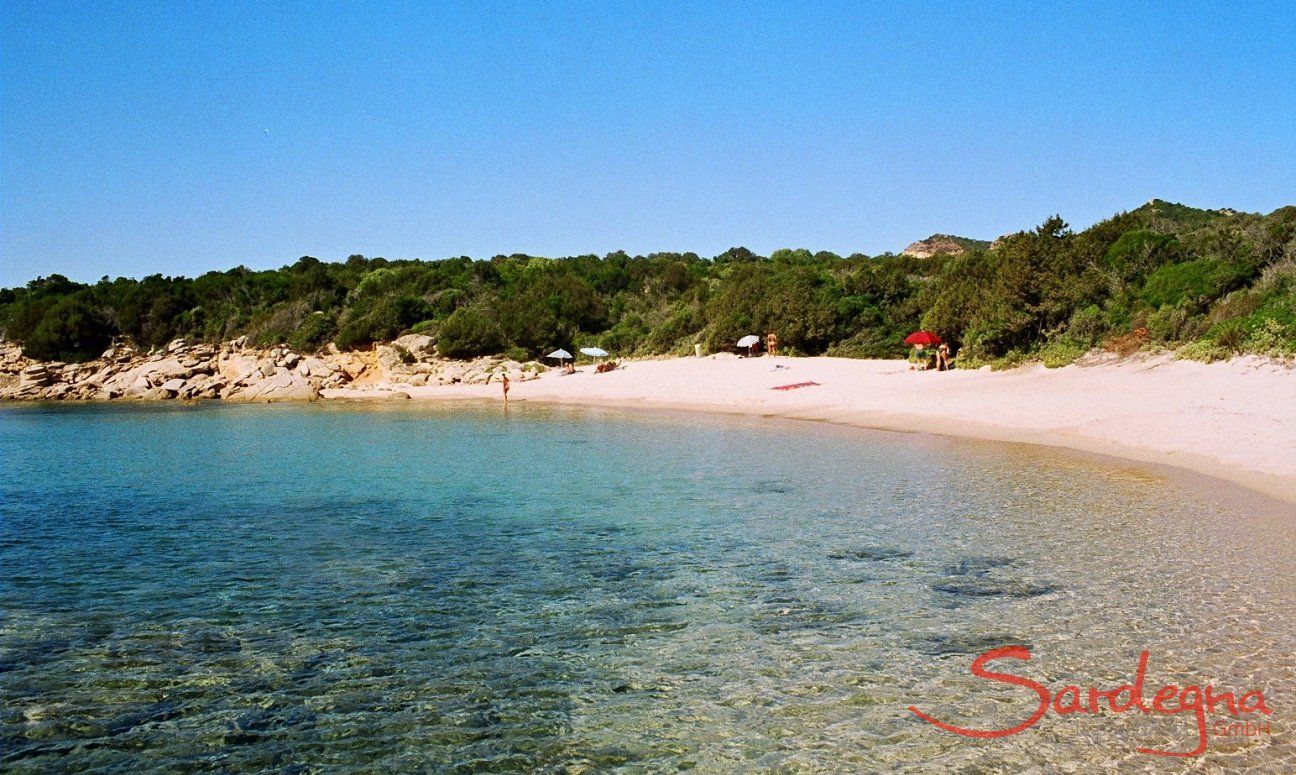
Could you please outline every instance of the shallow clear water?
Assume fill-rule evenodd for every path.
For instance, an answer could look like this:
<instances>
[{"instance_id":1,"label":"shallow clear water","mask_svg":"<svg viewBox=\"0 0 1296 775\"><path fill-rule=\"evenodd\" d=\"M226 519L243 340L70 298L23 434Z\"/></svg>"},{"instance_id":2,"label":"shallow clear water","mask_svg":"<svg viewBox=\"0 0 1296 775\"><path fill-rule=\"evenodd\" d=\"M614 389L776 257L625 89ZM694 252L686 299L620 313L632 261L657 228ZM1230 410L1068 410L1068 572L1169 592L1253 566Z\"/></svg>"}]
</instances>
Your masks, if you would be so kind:
<instances>
[{"instance_id":1,"label":"shallow clear water","mask_svg":"<svg viewBox=\"0 0 1296 775\"><path fill-rule=\"evenodd\" d=\"M1296 513L1234 493L1222 498L1132 467L1028 449L778 422L517 407L506 417L496 408L308 406L29 406L0 408L3 502L0 508L0 763L7 772L69 770L629 772L1008 771L1085 771L1099 764L1160 771L1230 768L1284 772L1296 758L1291 729L1296 680ZM1033 660L996 664L1056 689L1067 683L1108 688L1130 681L1141 650L1151 651L1147 695L1167 682L1263 691L1273 712L1268 735L1211 737L1204 758L1172 759L1135 753L1136 746L1193 749L1196 729L1190 716L1049 714L1033 729L999 740L972 740L940 731L910 714L910 704L967 727L1011 727L1036 707L1032 691L968 677L972 656L1008 644L1029 644Z\"/></svg>"}]
</instances>

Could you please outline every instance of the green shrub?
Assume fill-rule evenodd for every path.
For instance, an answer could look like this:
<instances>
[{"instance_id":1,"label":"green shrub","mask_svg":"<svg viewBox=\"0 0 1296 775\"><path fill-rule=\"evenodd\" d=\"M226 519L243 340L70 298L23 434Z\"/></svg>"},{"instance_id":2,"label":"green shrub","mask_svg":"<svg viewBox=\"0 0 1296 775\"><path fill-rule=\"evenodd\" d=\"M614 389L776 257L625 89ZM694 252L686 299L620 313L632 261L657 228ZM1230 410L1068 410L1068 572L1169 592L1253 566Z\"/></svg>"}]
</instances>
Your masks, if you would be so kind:
<instances>
[{"instance_id":1,"label":"green shrub","mask_svg":"<svg viewBox=\"0 0 1296 775\"><path fill-rule=\"evenodd\" d=\"M645 343L650 350L657 351L668 351L674 348L682 346L682 339L691 338L691 324L692 316L689 309L676 309L669 317L649 332ZM714 351L724 348L724 344L719 340L707 343L707 350Z\"/></svg>"},{"instance_id":2,"label":"green shrub","mask_svg":"<svg viewBox=\"0 0 1296 775\"><path fill-rule=\"evenodd\" d=\"M364 275L354 290L354 295L358 298L380 296L395 287L397 277L395 272L391 269L384 267L375 270Z\"/></svg>"},{"instance_id":3,"label":"green shrub","mask_svg":"<svg viewBox=\"0 0 1296 775\"><path fill-rule=\"evenodd\" d=\"M1240 321L1230 321L1219 326L1215 329L1213 337L1216 345L1232 353L1240 352L1248 337L1248 332L1245 324Z\"/></svg>"},{"instance_id":4,"label":"green shrub","mask_svg":"<svg viewBox=\"0 0 1296 775\"><path fill-rule=\"evenodd\" d=\"M1244 347L1248 352L1277 357L1289 356L1296 352L1296 326L1286 325L1273 318L1266 318L1251 332L1246 341Z\"/></svg>"},{"instance_id":5,"label":"green shrub","mask_svg":"<svg viewBox=\"0 0 1296 775\"><path fill-rule=\"evenodd\" d=\"M611 353L623 353L633 351L650 336L651 330L640 316L632 314L626 316L619 321L599 339L599 345Z\"/></svg>"},{"instance_id":6,"label":"green shrub","mask_svg":"<svg viewBox=\"0 0 1296 775\"><path fill-rule=\"evenodd\" d=\"M955 354L956 358L956 367L964 369L976 369L986 366L993 366L994 357L989 354L977 341L966 342Z\"/></svg>"},{"instance_id":7,"label":"green shrub","mask_svg":"<svg viewBox=\"0 0 1296 775\"><path fill-rule=\"evenodd\" d=\"M898 335L886 329L870 327L863 330L829 348L824 354L833 357L885 359L905 357L909 346L903 343L903 334ZM781 344L779 352L790 352Z\"/></svg>"},{"instance_id":8,"label":"green shrub","mask_svg":"<svg viewBox=\"0 0 1296 775\"><path fill-rule=\"evenodd\" d=\"M1067 331L1072 338L1091 347L1095 346L1101 339L1107 328L1104 313L1097 305L1090 305L1074 312L1067 325Z\"/></svg>"},{"instance_id":9,"label":"green shrub","mask_svg":"<svg viewBox=\"0 0 1296 775\"><path fill-rule=\"evenodd\" d=\"M471 308L461 308L450 315L442 324L438 332L437 347L442 356L464 359L499 353L505 348L505 341L502 333L495 321L481 311Z\"/></svg>"},{"instance_id":10,"label":"green shrub","mask_svg":"<svg viewBox=\"0 0 1296 775\"><path fill-rule=\"evenodd\" d=\"M111 344L113 333L112 327L98 310L82 296L68 296L60 299L49 306L32 332L23 343L23 352L27 357L39 360L78 362L96 358Z\"/></svg>"},{"instance_id":11,"label":"green shrub","mask_svg":"<svg viewBox=\"0 0 1296 775\"><path fill-rule=\"evenodd\" d=\"M1144 301L1154 308L1186 302L1198 304L1217 298L1233 288L1244 277L1238 268L1214 258L1203 258L1197 260L1163 266L1148 277L1141 294Z\"/></svg>"},{"instance_id":12,"label":"green shrub","mask_svg":"<svg viewBox=\"0 0 1296 775\"><path fill-rule=\"evenodd\" d=\"M1026 363L1031 359L1027 352L1017 349L1013 349L1004 355L990 361L991 369L996 371L1012 369L1020 366Z\"/></svg>"},{"instance_id":13,"label":"green shrub","mask_svg":"<svg viewBox=\"0 0 1296 775\"><path fill-rule=\"evenodd\" d=\"M332 317L323 312L315 312L307 316L294 332L287 337L287 343L295 350L301 352L315 352L328 343L336 329L336 322Z\"/></svg>"},{"instance_id":14,"label":"green shrub","mask_svg":"<svg viewBox=\"0 0 1296 775\"><path fill-rule=\"evenodd\" d=\"M1068 337L1057 337L1040 350L1041 360L1046 368L1057 368L1069 365L1087 352L1089 348L1077 341Z\"/></svg>"},{"instance_id":15,"label":"green shrub","mask_svg":"<svg viewBox=\"0 0 1296 775\"><path fill-rule=\"evenodd\" d=\"M1230 354L1228 350L1217 345L1213 342L1205 340L1199 340L1183 345L1175 353L1178 358L1208 363L1214 362L1228 358Z\"/></svg>"},{"instance_id":16,"label":"green shrub","mask_svg":"<svg viewBox=\"0 0 1296 775\"><path fill-rule=\"evenodd\" d=\"M334 342L340 350L353 350L370 345L374 340L371 323L368 317L349 321L342 325Z\"/></svg>"},{"instance_id":17,"label":"green shrub","mask_svg":"<svg viewBox=\"0 0 1296 775\"><path fill-rule=\"evenodd\" d=\"M1146 325L1151 339L1161 342L1176 342L1195 338L1203 332L1205 325L1201 317L1193 314L1185 303L1172 307L1167 305L1146 316Z\"/></svg>"},{"instance_id":18,"label":"green shrub","mask_svg":"<svg viewBox=\"0 0 1296 775\"><path fill-rule=\"evenodd\" d=\"M986 367L994 368L991 360L987 359L981 354L977 353L975 350L969 351L966 349L959 350L953 361L955 368L965 370L974 370Z\"/></svg>"},{"instance_id":19,"label":"green shrub","mask_svg":"<svg viewBox=\"0 0 1296 775\"><path fill-rule=\"evenodd\" d=\"M1161 266L1174 262L1179 258L1180 250L1175 236L1160 233L1147 229L1134 229L1123 234L1106 250L1105 263L1121 276L1129 278L1138 277Z\"/></svg>"}]
</instances>

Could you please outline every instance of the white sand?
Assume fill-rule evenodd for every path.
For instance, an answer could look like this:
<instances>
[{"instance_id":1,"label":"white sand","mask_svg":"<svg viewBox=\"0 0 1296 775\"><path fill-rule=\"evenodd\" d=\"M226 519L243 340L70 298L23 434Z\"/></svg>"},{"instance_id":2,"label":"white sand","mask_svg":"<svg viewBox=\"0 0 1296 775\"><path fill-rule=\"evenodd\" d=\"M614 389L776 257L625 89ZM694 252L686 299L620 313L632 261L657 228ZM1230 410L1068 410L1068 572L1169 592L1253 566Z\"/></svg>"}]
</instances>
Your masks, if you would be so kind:
<instances>
[{"instance_id":1,"label":"white sand","mask_svg":"<svg viewBox=\"0 0 1296 775\"><path fill-rule=\"evenodd\" d=\"M1058 446L1190 469L1228 480L1296 503L1296 371L1261 359L1244 359L1208 365L1163 356L1049 370L1037 365L998 373L988 371L912 372L904 361L813 358L741 359L731 356L631 362L621 370L596 375L590 366L570 377L551 372L537 380L513 383L510 400L727 412L825 421L866 427ZM397 387L417 399L478 398L500 399L501 386ZM325 390L329 398L377 397L373 391ZM779 392L772 387L810 381L820 385Z\"/></svg>"}]
</instances>

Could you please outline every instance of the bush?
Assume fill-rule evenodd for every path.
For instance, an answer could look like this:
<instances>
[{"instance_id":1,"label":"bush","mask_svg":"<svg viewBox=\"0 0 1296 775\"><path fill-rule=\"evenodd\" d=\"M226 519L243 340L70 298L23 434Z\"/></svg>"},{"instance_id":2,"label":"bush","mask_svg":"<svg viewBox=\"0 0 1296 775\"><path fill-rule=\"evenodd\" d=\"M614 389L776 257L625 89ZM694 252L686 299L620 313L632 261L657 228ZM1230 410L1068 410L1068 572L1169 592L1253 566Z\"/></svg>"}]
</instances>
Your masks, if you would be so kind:
<instances>
[{"instance_id":1,"label":"bush","mask_svg":"<svg viewBox=\"0 0 1296 775\"><path fill-rule=\"evenodd\" d=\"M991 368L996 371L1012 369L1020 366L1030 361L1029 354L1024 351L1018 349L1014 349L1002 356L990 361Z\"/></svg>"},{"instance_id":2,"label":"bush","mask_svg":"<svg viewBox=\"0 0 1296 775\"><path fill-rule=\"evenodd\" d=\"M374 341L371 324L367 316L356 320L352 320L344 324L339 331L335 343L340 350L352 350L367 346Z\"/></svg>"},{"instance_id":3,"label":"bush","mask_svg":"<svg viewBox=\"0 0 1296 775\"><path fill-rule=\"evenodd\" d=\"M1067 331L1074 339L1091 347L1097 344L1106 329L1105 316L1098 306L1090 305L1073 313L1067 325Z\"/></svg>"},{"instance_id":4,"label":"bush","mask_svg":"<svg viewBox=\"0 0 1296 775\"><path fill-rule=\"evenodd\" d=\"M287 342L296 352L315 352L327 343L336 329L336 322L331 316L321 312L314 312L306 317L299 327L287 338Z\"/></svg>"},{"instance_id":5,"label":"bush","mask_svg":"<svg viewBox=\"0 0 1296 775\"><path fill-rule=\"evenodd\" d=\"M991 360L986 358L982 354L975 351L966 348L959 350L954 360L954 367L963 370L975 370L984 367L989 367L994 368Z\"/></svg>"},{"instance_id":6,"label":"bush","mask_svg":"<svg viewBox=\"0 0 1296 775\"><path fill-rule=\"evenodd\" d=\"M1244 324L1239 321L1231 321L1217 327L1214 332L1214 340L1217 345L1232 353L1240 352L1248 337L1248 333Z\"/></svg>"},{"instance_id":7,"label":"bush","mask_svg":"<svg viewBox=\"0 0 1296 775\"><path fill-rule=\"evenodd\" d=\"M1251 332L1244 345L1245 349L1249 352L1276 357L1282 357L1291 355L1296 352L1296 327L1285 325L1273 318L1267 318Z\"/></svg>"},{"instance_id":8,"label":"bush","mask_svg":"<svg viewBox=\"0 0 1296 775\"><path fill-rule=\"evenodd\" d=\"M959 369L976 369L986 366L993 366L994 357L977 341L968 341L956 352L956 364Z\"/></svg>"},{"instance_id":9,"label":"bush","mask_svg":"<svg viewBox=\"0 0 1296 775\"><path fill-rule=\"evenodd\" d=\"M1088 348L1079 342L1068 337L1058 337L1041 349L1040 356L1045 368L1057 368L1069 365L1087 352Z\"/></svg>"},{"instance_id":10,"label":"bush","mask_svg":"<svg viewBox=\"0 0 1296 775\"><path fill-rule=\"evenodd\" d=\"M396 275L391 269L384 267L365 274L354 290L354 295L358 298L380 296L395 287Z\"/></svg>"},{"instance_id":11,"label":"bush","mask_svg":"<svg viewBox=\"0 0 1296 775\"><path fill-rule=\"evenodd\" d=\"M451 314L442 324L438 333L437 348L444 357L463 359L499 353L504 349L505 341L502 333L495 321L479 310L468 308L462 308Z\"/></svg>"},{"instance_id":12,"label":"bush","mask_svg":"<svg viewBox=\"0 0 1296 775\"><path fill-rule=\"evenodd\" d=\"M1205 258L1162 267L1149 276L1142 290L1142 298L1155 309L1165 305L1177 305L1184 301L1197 304L1215 299L1234 287L1244 277L1238 268L1217 259Z\"/></svg>"},{"instance_id":13,"label":"bush","mask_svg":"<svg viewBox=\"0 0 1296 775\"><path fill-rule=\"evenodd\" d=\"M603 348L613 353L623 353L630 352L638 348L650 334L650 329L639 316L631 314L620 320L600 338L599 343Z\"/></svg>"},{"instance_id":14,"label":"bush","mask_svg":"<svg viewBox=\"0 0 1296 775\"><path fill-rule=\"evenodd\" d=\"M903 335L896 335L886 329L869 327L829 348L824 354L833 357L864 358L879 358L883 359L905 357L908 345L903 344ZM783 352L787 349L780 345L780 351Z\"/></svg>"},{"instance_id":15,"label":"bush","mask_svg":"<svg viewBox=\"0 0 1296 775\"><path fill-rule=\"evenodd\" d=\"M1199 340L1184 345L1176 351L1176 357L1183 359L1209 363L1225 359L1231 354L1225 349L1212 342L1204 340Z\"/></svg>"},{"instance_id":16,"label":"bush","mask_svg":"<svg viewBox=\"0 0 1296 775\"><path fill-rule=\"evenodd\" d=\"M89 360L98 357L112 342L113 328L96 309L81 296L68 296L60 299L49 307L30 335L23 343L23 353L32 359L76 362Z\"/></svg>"},{"instance_id":17,"label":"bush","mask_svg":"<svg viewBox=\"0 0 1296 775\"><path fill-rule=\"evenodd\" d=\"M1175 261L1179 256L1179 247L1175 238L1171 235L1162 234L1148 229L1136 229L1123 234L1106 250L1105 263L1122 276L1129 278L1140 276L1161 266Z\"/></svg>"},{"instance_id":18,"label":"bush","mask_svg":"<svg viewBox=\"0 0 1296 775\"><path fill-rule=\"evenodd\" d=\"M692 315L688 309L676 309L667 319L651 330L645 341L648 348L653 351L665 352L683 346L683 340L688 339L691 346L691 329ZM716 351L725 349L725 345L719 340L705 343L709 351Z\"/></svg>"},{"instance_id":19,"label":"bush","mask_svg":"<svg viewBox=\"0 0 1296 775\"><path fill-rule=\"evenodd\" d=\"M1164 306L1147 316L1146 325L1151 339L1161 342L1175 342L1194 338L1200 335L1204 327L1201 317L1193 315L1183 303L1177 306Z\"/></svg>"}]
</instances>

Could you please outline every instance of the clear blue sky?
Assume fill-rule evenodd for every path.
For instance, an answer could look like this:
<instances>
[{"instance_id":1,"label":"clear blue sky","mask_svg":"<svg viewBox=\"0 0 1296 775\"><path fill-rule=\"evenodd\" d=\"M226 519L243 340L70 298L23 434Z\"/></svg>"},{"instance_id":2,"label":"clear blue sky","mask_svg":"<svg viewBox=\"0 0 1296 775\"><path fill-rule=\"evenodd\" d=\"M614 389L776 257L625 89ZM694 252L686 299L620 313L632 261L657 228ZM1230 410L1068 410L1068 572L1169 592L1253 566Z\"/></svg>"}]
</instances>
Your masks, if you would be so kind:
<instances>
[{"instance_id":1,"label":"clear blue sky","mask_svg":"<svg viewBox=\"0 0 1296 775\"><path fill-rule=\"evenodd\" d=\"M708 256L740 243L762 253L783 246L878 254L938 231L985 238L1037 224L1055 211L1080 227L1156 196L1197 206L1264 211L1296 202L1296 3L1170 3L1137 9L1111 4L850 4L806 10L804 3L409 3L64 3L8 1L0 11L0 286L59 271L78 280L284 265L305 254L334 261L355 253L392 258L692 250Z\"/></svg>"}]
</instances>

